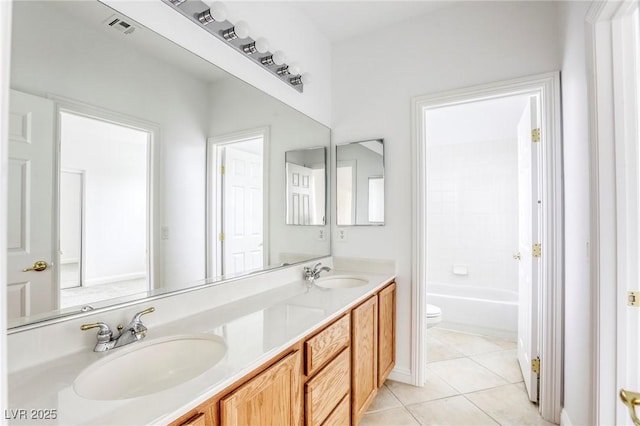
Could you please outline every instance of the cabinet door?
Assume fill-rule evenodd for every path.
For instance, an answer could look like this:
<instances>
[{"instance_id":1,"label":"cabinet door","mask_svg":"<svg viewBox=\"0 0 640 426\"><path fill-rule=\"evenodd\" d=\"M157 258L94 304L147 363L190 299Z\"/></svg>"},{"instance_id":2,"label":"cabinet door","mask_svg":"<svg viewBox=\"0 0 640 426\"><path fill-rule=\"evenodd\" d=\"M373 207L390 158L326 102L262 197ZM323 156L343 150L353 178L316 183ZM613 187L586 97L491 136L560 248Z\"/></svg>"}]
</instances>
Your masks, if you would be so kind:
<instances>
[{"instance_id":1,"label":"cabinet door","mask_svg":"<svg viewBox=\"0 0 640 426\"><path fill-rule=\"evenodd\" d=\"M379 312L378 319L378 387L381 387L389 374L395 365L395 340L396 288L396 284L392 283L381 291L378 295L378 308Z\"/></svg>"},{"instance_id":2,"label":"cabinet door","mask_svg":"<svg viewBox=\"0 0 640 426\"><path fill-rule=\"evenodd\" d=\"M302 420L301 365L300 351L296 351L270 367L221 400L220 405L220 425L225 426L245 426L300 425Z\"/></svg>"},{"instance_id":3,"label":"cabinet door","mask_svg":"<svg viewBox=\"0 0 640 426\"><path fill-rule=\"evenodd\" d=\"M377 342L377 321L378 317L377 296L373 296L352 311L352 424L358 424L367 408L377 393L377 373L378 369L377 358L378 347Z\"/></svg>"}]
</instances>

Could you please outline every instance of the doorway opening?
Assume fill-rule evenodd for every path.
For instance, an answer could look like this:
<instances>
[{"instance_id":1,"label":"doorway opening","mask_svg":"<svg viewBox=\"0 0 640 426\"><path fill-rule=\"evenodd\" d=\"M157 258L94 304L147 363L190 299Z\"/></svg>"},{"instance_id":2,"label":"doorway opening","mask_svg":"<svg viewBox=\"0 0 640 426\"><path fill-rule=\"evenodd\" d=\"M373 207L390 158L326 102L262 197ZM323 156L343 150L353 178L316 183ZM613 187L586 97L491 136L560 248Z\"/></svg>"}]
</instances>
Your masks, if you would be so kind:
<instances>
[{"instance_id":1,"label":"doorway opening","mask_svg":"<svg viewBox=\"0 0 640 426\"><path fill-rule=\"evenodd\" d=\"M208 142L208 152L207 169L208 176L207 203L207 278L229 276L263 268L269 256L266 231L268 190L267 178L268 144L268 128L263 128L211 138Z\"/></svg>"},{"instance_id":2,"label":"doorway opening","mask_svg":"<svg viewBox=\"0 0 640 426\"><path fill-rule=\"evenodd\" d=\"M61 110L59 117L60 128L59 191L59 260L60 308L85 305L108 298L124 297L149 290L150 280L149 242L150 238L150 144L153 136L150 131L131 127L126 124L110 121L68 110Z\"/></svg>"},{"instance_id":3,"label":"doorway opening","mask_svg":"<svg viewBox=\"0 0 640 426\"><path fill-rule=\"evenodd\" d=\"M562 284L562 218L559 119L559 74L553 73L414 99L414 196L417 201L414 213L414 289L416 296L412 316L415 330L412 366L415 384L422 385L426 379L426 303L469 304L474 307L442 308L443 321L447 321L447 313L465 312L452 320L460 329L474 308L487 324L474 324L464 331L483 333L491 330L500 337L518 336L518 356L530 401L539 401L540 412L546 420L559 422L561 404L562 338L561 334ZM492 131L510 121L511 143L490 138L495 149L501 145L504 152L490 154L489 146L478 143L484 131ZM492 125L487 116L487 105L506 106L511 101L519 105L498 113L499 120ZM464 119L454 119L453 126L438 130L439 124L449 121L442 115L456 110L470 114ZM451 142L466 132L477 144L464 147ZM438 151L449 157L453 166L430 156ZM535 371L537 357L544 363L544 369ZM500 162L509 165L500 172ZM457 185L467 192L454 191ZM481 314L483 309L491 315ZM439 241L444 248L436 247Z\"/></svg>"}]
</instances>

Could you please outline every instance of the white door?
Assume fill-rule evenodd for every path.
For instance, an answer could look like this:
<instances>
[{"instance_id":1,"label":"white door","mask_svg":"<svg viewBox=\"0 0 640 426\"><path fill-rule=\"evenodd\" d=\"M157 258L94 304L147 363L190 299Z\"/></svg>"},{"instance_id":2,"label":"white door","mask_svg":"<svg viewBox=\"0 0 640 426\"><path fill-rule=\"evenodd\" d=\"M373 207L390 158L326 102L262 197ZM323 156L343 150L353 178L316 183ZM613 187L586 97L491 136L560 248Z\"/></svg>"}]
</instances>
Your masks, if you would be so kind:
<instances>
[{"instance_id":1,"label":"white door","mask_svg":"<svg viewBox=\"0 0 640 426\"><path fill-rule=\"evenodd\" d=\"M223 252L223 271L224 275L238 273L263 267L263 160L261 155L236 148L228 144L224 149L224 167L223 188L224 194L222 219L224 238L222 242Z\"/></svg>"},{"instance_id":2,"label":"white door","mask_svg":"<svg viewBox=\"0 0 640 426\"><path fill-rule=\"evenodd\" d=\"M640 256L640 75L640 11L637 3L628 5L616 19L616 32L618 39L614 41L620 50L614 53L620 55L614 79L614 95L624 100L616 106L616 154L619 159L616 173L618 225L617 275L618 279L617 358L617 390L625 390L628 400L636 400L631 411L619 401L617 408L616 425L633 425L632 417L639 422L640 412L640 305L631 306L633 300L640 302L640 264L638 260Z\"/></svg>"},{"instance_id":3,"label":"white door","mask_svg":"<svg viewBox=\"0 0 640 426\"><path fill-rule=\"evenodd\" d=\"M54 104L50 100L12 90L10 96L8 188L8 260L7 264L8 270L7 284L8 288L8 315L10 319L55 310L58 305L58 291L52 264L52 227L54 167L53 157L54 135ZM48 266L42 271L22 271L34 266L37 261L47 262Z\"/></svg>"},{"instance_id":4,"label":"white door","mask_svg":"<svg viewBox=\"0 0 640 426\"><path fill-rule=\"evenodd\" d=\"M538 402L538 374L532 371L532 360L538 357L538 279L539 257L534 257L533 245L539 241L538 234L537 148L538 144L532 142L532 129L537 128L537 103L535 97L531 97L524 110L517 127L518 137L518 193L519 215L519 287L518 334L518 358L529 400Z\"/></svg>"},{"instance_id":5,"label":"white door","mask_svg":"<svg viewBox=\"0 0 640 426\"><path fill-rule=\"evenodd\" d=\"M313 170L314 169L291 163L286 163L286 170L288 183L287 188L288 209L287 213L289 216L287 223L297 225L308 225L312 224L312 216L315 208Z\"/></svg>"}]
</instances>

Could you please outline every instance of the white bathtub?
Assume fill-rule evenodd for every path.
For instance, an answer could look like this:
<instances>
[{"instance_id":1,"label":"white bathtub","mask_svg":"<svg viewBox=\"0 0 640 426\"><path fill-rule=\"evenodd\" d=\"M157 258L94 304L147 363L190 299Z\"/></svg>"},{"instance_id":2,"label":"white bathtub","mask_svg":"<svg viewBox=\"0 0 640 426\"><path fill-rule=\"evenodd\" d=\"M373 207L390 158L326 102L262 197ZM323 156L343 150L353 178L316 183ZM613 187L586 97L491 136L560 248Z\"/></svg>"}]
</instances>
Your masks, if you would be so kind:
<instances>
[{"instance_id":1,"label":"white bathtub","mask_svg":"<svg viewBox=\"0 0 640 426\"><path fill-rule=\"evenodd\" d=\"M429 282L427 289L427 303L440 307L442 311L442 320L441 327L467 332L513 339L517 339L518 307L518 292L464 285L457 285L433 282Z\"/></svg>"}]
</instances>

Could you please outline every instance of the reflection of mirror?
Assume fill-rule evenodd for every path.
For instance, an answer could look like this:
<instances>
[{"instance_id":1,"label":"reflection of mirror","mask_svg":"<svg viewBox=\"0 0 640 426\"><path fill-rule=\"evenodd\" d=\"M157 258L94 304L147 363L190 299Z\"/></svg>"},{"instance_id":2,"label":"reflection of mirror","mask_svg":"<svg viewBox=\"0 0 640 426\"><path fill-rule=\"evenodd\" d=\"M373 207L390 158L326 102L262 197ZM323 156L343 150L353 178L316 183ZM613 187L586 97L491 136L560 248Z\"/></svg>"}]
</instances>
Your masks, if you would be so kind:
<instances>
[{"instance_id":1,"label":"reflection of mirror","mask_svg":"<svg viewBox=\"0 0 640 426\"><path fill-rule=\"evenodd\" d=\"M330 254L329 241L311 237L309 229L285 226L282 159L287 151L329 144L329 129L96 1L34 1L13 3L9 191L8 301L11 327L78 312L81 306L89 303L96 308L216 281L225 278ZM241 143L246 135L257 131L262 139L258 164L249 163L252 175L261 175L261 190L241 200L228 188L225 194L217 172L223 160L233 157L230 142ZM252 248L242 251L232 248L232 240L242 229L263 232ZM21 271L42 259L50 264L44 271ZM235 145L236 151L248 152L258 148ZM246 211L256 214L247 223ZM53 147L60 143L60 155Z\"/></svg>"},{"instance_id":2,"label":"reflection of mirror","mask_svg":"<svg viewBox=\"0 0 640 426\"><path fill-rule=\"evenodd\" d=\"M382 139L377 139L338 145L336 147L336 175L337 189L336 193L337 225L343 226L354 225L384 225L384 145Z\"/></svg>"},{"instance_id":3,"label":"reflection of mirror","mask_svg":"<svg viewBox=\"0 0 640 426\"><path fill-rule=\"evenodd\" d=\"M326 151L324 147L287 151L285 155L286 183L286 225L324 225L326 208Z\"/></svg>"}]
</instances>

